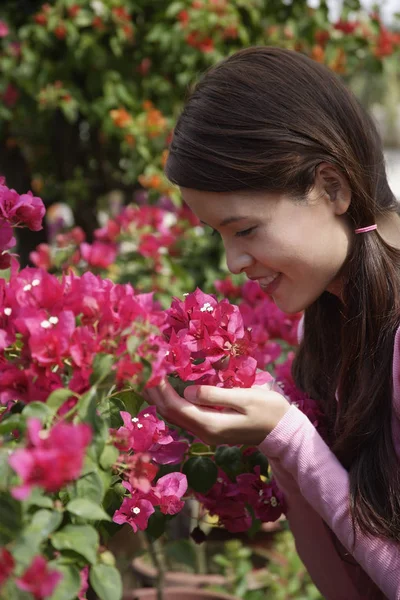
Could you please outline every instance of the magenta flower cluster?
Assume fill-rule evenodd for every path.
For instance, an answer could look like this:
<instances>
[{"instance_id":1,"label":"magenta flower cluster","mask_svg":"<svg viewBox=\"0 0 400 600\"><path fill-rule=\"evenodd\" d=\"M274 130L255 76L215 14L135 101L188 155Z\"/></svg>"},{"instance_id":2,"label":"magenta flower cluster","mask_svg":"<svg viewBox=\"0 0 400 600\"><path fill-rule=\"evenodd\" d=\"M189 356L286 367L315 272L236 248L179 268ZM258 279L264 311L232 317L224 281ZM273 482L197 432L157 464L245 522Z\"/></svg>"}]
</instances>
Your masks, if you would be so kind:
<instances>
[{"instance_id":1,"label":"magenta flower cluster","mask_svg":"<svg viewBox=\"0 0 400 600\"><path fill-rule=\"evenodd\" d=\"M25 406L46 402L51 395L62 390L61 401L49 420L26 418L26 436L21 429L12 433L15 448L8 459L16 480L10 492L16 500L29 500L33 489L37 488L52 498L82 476L86 456L96 442L96 431L88 423L79 421L82 400L92 392L97 362L105 358L109 370L100 378L106 380L105 391L99 398L133 392L138 395L146 387L156 386L166 375L182 381L225 387L249 387L273 382L273 378L265 369L273 364L286 394L319 426L322 421L317 405L299 393L290 376L291 356L279 365L274 365L281 352L280 340L295 344L300 314L289 317L281 313L253 281L238 288L229 280L216 283L217 287L236 300L238 306L197 289L182 299L173 299L169 309L163 311L151 294L139 294L129 284L119 285L88 272L79 277L70 269L60 279L41 268L20 268L9 252L15 242L12 228L25 226L39 231L44 213L43 202L29 193L20 195L0 181L0 268L10 267L8 280L0 279L0 421L5 422L16 403ZM221 525L232 531L244 531L252 525L254 518L260 521L275 521L285 509L284 498L272 479L267 479L253 460L256 448L236 448L243 462L234 476L218 466L216 479L206 494L188 488L185 467L194 440L189 431L182 438L158 417L153 406L138 411L119 410L120 426L108 429L107 445L114 453L109 467L122 488L121 503L111 517L116 524L129 523L134 531L146 529L155 511L174 516L182 509L186 497L194 494L209 514L217 516ZM80 245L78 261L84 256L89 264L102 268L105 261L114 260L120 232L139 231L143 255L158 261L161 248L168 246L171 250L180 226L176 216L169 223L164 208L125 209L122 215L97 232L97 242L87 247L78 228L65 235L63 243ZM62 575L50 567L43 556L37 555L14 583L40 600L52 594ZM0 587L15 571L15 557L4 547L0 552ZM77 596L84 597L88 568L81 570L81 591ZM160 477L160 465L176 465L176 471Z\"/></svg>"}]
</instances>

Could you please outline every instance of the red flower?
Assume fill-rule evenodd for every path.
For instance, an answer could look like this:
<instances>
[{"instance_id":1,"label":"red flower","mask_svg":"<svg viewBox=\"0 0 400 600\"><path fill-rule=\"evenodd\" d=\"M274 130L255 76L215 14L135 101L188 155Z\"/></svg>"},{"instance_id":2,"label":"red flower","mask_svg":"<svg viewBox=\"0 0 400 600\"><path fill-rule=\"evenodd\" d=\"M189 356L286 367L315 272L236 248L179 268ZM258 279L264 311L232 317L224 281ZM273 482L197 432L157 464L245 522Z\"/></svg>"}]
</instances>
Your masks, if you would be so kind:
<instances>
[{"instance_id":1,"label":"red flower","mask_svg":"<svg viewBox=\"0 0 400 600\"><path fill-rule=\"evenodd\" d=\"M4 548L0 548L0 587L8 579L12 572L14 568L15 563L13 557L9 551Z\"/></svg>"},{"instance_id":2,"label":"red flower","mask_svg":"<svg viewBox=\"0 0 400 600\"><path fill-rule=\"evenodd\" d=\"M327 42L330 38L330 32L326 30L318 30L315 34L315 42L324 48Z\"/></svg>"},{"instance_id":3,"label":"red flower","mask_svg":"<svg viewBox=\"0 0 400 600\"><path fill-rule=\"evenodd\" d=\"M115 260L117 252L116 245L108 244L101 242L95 242L91 245L83 242L80 247L82 258L92 267L104 269L111 265Z\"/></svg>"},{"instance_id":4,"label":"red flower","mask_svg":"<svg viewBox=\"0 0 400 600\"><path fill-rule=\"evenodd\" d=\"M72 19L76 17L80 11L81 9L81 7L80 6L75 4L76 5L72 5L68 10L68 14Z\"/></svg>"},{"instance_id":5,"label":"red flower","mask_svg":"<svg viewBox=\"0 0 400 600\"><path fill-rule=\"evenodd\" d=\"M359 25L359 21L348 21L340 20L334 24L334 28L337 30L341 31L346 34L352 34L356 30Z\"/></svg>"},{"instance_id":6,"label":"red flower","mask_svg":"<svg viewBox=\"0 0 400 600\"><path fill-rule=\"evenodd\" d=\"M128 23L123 25L122 29L125 35L128 40L133 40L134 36L134 32L132 24Z\"/></svg>"},{"instance_id":7,"label":"red flower","mask_svg":"<svg viewBox=\"0 0 400 600\"><path fill-rule=\"evenodd\" d=\"M50 431L43 431L41 422L37 419L28 419L28 447L24 449L18 449L9 457L9 464L22 477L23 484L12 489L13 496L21 500L28 497L33 486L37 485L49 492L57 491L64 485L78 478L81 472L86 449L90 442L92 435L90 427L85 424L74 425L62 422L57 423Z\"/></svg>"},{"instance_id":8,"label":"red flower","mask_svg":"<svg viewBox=\"0 0 400 600\"><path fill-rule=\"evenodd\" d=\"M105 25L101 17L97 16L93 19L92 24L93 28L94 28L100 31L104 31L105 29Z\"/></svg>"},{"instance_id":9,"label":"red flower","mask_svg":"<svg viewBox=\"0 0 400 600\"><path fill-rule=\"evenodd\" d=\"M37 13L39 14L34 15L34 21L38 24L44 26L47 24L47 17L46 15L42 13Z\"/></svg>"},{"instance_id":10,"label":"red flower","mask_svg":"<svg viewBox=\"0 0 400 600\"><path fill-rule=\"evenodd\" d=\"M24 573L22 577L16 580L16 583L19 588L24 591L29 592L34 596L35 600L42 600L49 597L53 594L54 590L62 578L62 574L55 570L50 570L46 561L42 556L36 556L33 560L30 566Z\"/></svg>"},{"instance_id":11,"label":"red flower","mask_svg":"<svg viewBox=\"0 0 400 600\"><path fill-rule=\"evenodd\" d=\"M58 39L63 40L65 39L67 33L67 29L65 25L61 23L55 28L54 33L55 35Z\"/></svg>"},{"instance_id":12,"label":"red flower","mask_svg":"<svg viewBox=\"0 0 400 600\"><path fill-rule=\"evenodd\" d=\"M120 20L125 21L130 20L131 17L124 7L119 6L121 7L116 7L112 8L112 12L115 17Z\"/></svg>"},{"instance_id":13,"label":"red flower","mask_svg":"<svg viewBox=\"0 0 400 600\"><path fill-rule=\"evenodd\" d=\"M184 27L188 24L190 19L189 14L187 10L181 10L178 15L178 19L183 27Z\"/></svg>"},{"instance_id":14,"label":"red flower","mask_svg":"<svg viewBox=\"0 0 400 600\"><path fill-rule=\"evenodd\" d=\"M146 57L146 58L143 59L137 68L137 71L143 76L147 75L151 67L152 63L151 59Z\"/></svg>"}]
</instances>

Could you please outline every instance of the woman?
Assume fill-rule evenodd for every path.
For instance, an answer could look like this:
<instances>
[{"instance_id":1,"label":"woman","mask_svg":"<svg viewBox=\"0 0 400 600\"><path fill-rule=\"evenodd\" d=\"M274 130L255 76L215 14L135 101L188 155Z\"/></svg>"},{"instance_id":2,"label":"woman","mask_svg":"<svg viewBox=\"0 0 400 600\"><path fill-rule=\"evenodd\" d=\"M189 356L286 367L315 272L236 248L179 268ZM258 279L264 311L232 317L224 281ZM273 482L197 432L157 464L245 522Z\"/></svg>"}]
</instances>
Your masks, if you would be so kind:
<instances>
[{"instance_id":1,"label":"woman","mask_svg":"<svg viewBox=\"0 0 400 600\"><path fill-rule=\"evenodd\" d=\"M181 188L183 199L200 219L222 235L229 269L258 281L283 312L305 311L300 347L292 370L297 386L320 404L328 422L329 446L323 440L304 414L277 392L260 388L227 390L208 386L187 387L184 398L179 397L166 382L148 395L163 416L209 442L258 445L267 457L288 504L287 514L299 553L317 586L326 599L400 598L400 332L400 221L396 199L388 186L380 139L372 121L337 77L326 68L299 53L268 47L255 47L240 51L209 70L192 92L176 126L166 167L167 177ZM225 412L213 412L213 405L225 406Z\"/></svg>"}]
</instances>

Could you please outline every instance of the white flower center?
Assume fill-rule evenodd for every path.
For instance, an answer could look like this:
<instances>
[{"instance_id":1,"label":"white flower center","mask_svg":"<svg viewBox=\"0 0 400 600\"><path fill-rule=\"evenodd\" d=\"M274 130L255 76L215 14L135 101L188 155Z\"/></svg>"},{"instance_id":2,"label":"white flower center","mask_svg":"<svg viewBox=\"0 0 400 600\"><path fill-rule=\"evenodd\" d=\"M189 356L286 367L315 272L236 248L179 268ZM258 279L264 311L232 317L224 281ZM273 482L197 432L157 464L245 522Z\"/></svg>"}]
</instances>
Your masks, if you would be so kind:
<instances>
[{"instance_id":1,"label":"white flower center","mask_svg":"<svg viewBox=\"0 0 400 600\"><path fill-rule=\"evenodd\" d=\"M136 507L132 507L131 510L132 513L136 515L140 514L140 508Z\"/></svg>"},{"instance_id":2,"label":"white flower center","mask_svg":"<svg viewBox=\"0 0 400 600\"><path fill-rule=\"evenodd\" d=\"M8 316L10 316L12 312L12 309L8 307L4 308L4 314Z\"/></svg>"},{"instance_id":3,"label":"white flower center","mask_svg":"<svg viewBox=\"0 0 400 600\"><path fill-rule=\"evenodd\" d=\"M213 309L210 303L208 302L207 301L200 309L201 312L213 312Z\"/></svg>"},{"instance_id":4,"label":"white flower center","mask_svg":"<svg viewBox=\"0 0 400 600\"><path fill-rule=\"evenodd\" d=\"M130 420L132 420L132 422L136 423L140 420L136 417L134 417Z\"/></svg>"},{"instance_id":5,"label":"white flower center","mask_svg":"<svg viewBox=\"0 0 400 600\"><path fill-rule=\"evenodd\" d=\"M40 286L40 281L39 279L35 279L33 280L31 285L34 287L38 286L39 284Z\"/></svg>"},{"instance_id":6,"label":"white flower center","mask_svg":"<svg viewBox=\"0 0 400 600\"><path fill-rule=\"evenodd\" d=\"M49 322L52 324L56 324L60 321L59 320L57 317L53 316L52 316L49 318Z\"/></svg>"},{"instance_id":7,"label":"white flower center","mask_svg":"<svg viewBox=\"0 0 400 600\"><path fill-rule=\"evenodd\" d=\"M32 285L31 284L27 284L23 287L23 291L30 291L32 289Z\"/></svg>"},{"instance_id":8,"label":"white flower center","mask_svg":"<svg viewBox=\"0 0 400 600\"><path fill-rule=\"evenodd\" d=\"M47 329L51 327L51 323L47 320L43 320L40 325L41 325L42 328Z\"/></svg>"}]
</instances>

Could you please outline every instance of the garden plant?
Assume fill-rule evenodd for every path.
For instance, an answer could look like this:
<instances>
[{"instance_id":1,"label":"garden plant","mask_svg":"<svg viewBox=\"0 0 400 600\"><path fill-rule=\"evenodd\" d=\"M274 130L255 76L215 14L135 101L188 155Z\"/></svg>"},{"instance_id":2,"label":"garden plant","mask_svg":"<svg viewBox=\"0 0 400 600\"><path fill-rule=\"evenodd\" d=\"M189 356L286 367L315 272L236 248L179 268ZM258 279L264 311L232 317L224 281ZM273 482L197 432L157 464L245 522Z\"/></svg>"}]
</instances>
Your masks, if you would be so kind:
<instances>
[{"instance_id":1,"label":"garden plant","mask_svg":"<svg viewBox=\"0 0 400 600\"><path fill-rule=\"evenodd\" d=\"M215 445L169 425L146 402L146 390L167 377L180 392L193 382L227 387L278 386L325 433L318 407L296 389L289 373L301 314L285 316L254 282L226 276L220 242L192 216L162 172L174 123L187 88L197 74L238 48L253 44L279 45L307 53L348 79L361 72L379 73L400 57L400 34L385 27L377 13L363 14L356 0L346 0L340 20L330 23L326 3L312 10L305 1L202 0L153 3L146 0L57 0L48 4L32 1L15 10L15 2L3 1L0 13L0 170L5 177L0 181L0 596L3 600L84 599L89 585L101 600L120 600L123 586L107 541L124 524L156 541L191 497L199 501L198 536L207 517L232 532L256 532L263 522L276 521L285 509L284 500L272 477L265 457L255 447ZM74 212L75 227L68 229L61 220L50 226L53 204L67 201Z\"/></svg>"}]
</instances>

